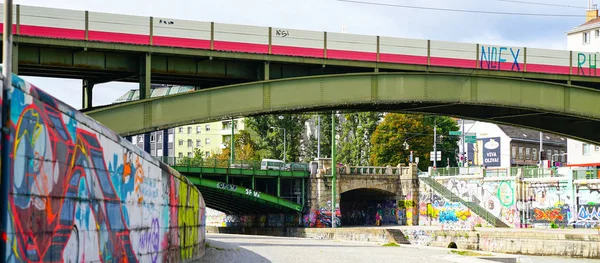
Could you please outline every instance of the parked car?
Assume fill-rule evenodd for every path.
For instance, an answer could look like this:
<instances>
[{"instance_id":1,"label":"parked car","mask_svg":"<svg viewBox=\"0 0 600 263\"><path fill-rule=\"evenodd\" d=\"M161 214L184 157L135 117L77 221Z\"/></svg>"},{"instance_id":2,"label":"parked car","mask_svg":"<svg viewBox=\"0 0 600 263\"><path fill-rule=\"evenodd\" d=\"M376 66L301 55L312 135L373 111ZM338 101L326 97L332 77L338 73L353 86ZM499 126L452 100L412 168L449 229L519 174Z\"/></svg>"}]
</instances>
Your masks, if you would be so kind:
<instances>
[{"instance_id":1,"label":"parked car","mask_svg":"<svg viewBox=\"0 0 600 263\"><path fill-rule=\"evenodd\" d=\"M274 159L263 159L261 162L261 170L284 170L285 164L283 161Z\"/></svg>"},{"instance_id":2,"label":"parked car","mask_svg":"<svg viewBox=\"0 0 600 263\"><path fill-rule=\"evenodd\" d=\"M304 163L289 163L285 165L285 170L288 171L309 171L309 167L308 164Z\"/></svg>"}]
</instances>

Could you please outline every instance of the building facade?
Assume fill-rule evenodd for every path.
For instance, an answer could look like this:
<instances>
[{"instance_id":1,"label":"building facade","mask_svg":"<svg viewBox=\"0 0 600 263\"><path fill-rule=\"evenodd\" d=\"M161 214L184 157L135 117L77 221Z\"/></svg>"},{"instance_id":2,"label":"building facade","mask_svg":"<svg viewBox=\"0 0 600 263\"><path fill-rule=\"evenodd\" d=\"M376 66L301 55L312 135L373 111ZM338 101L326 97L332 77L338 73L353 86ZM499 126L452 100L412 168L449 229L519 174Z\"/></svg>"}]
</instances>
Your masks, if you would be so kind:
<instances>
[{"instance_id":1,"label":"building facade","mask_svg":"<svg viewBox=\"0 0 600 263\"><path fill-rule=\"evenodd\" d=\"M508 168L522 166L537 166L540 162L540 141L541 139L544 159L549 160L554 160L556 165L563 166L567 163L567 138L551 134L542 133L540 139L540 132L528 129L496 124L466 120L464 124L464 129L468 135L476 136L475 142L465 143L463 148L463 143L459 141L461 152L466 152L466 159L470 165L483 166L493 169ZM458 122L462 132L463 124Z\"/></svg>"},{"instance_id":2,"label":"building facade","mask_svg":"<svg viewBox=\"0 0 600 263\"><path fill-rule=\"evenodd\" d=\"M600 18L596 6L591 3L586 14L586 22L581 25L574 28L567 33L568 43L568 49L574 51L595 52L600 52ZM568 166L575 166L593 168L600 168L600 146L594 145L571 139L568 139L568 151L569 157ZM596 55L589 54L587 59L596 67Z\"/></svg>"},{"instance_id":3,"label":"building facade","mask_svg":"<svg viewBox=\"0 0 600 263\"><path fill-rule=\"evenodd\" d=\"M214 154L219 153L231 137L231 120L200 124L190 125L132 136L128 139L134 144L148 152L153 156L170 157L194 157L197 148L203 155L203 157L209 157ZM152 85L151 90L151 97L157 97L193 91L194 87L184 86L156 85ZM139 90L133 89L124 94L115 101L115 103L120 103L139 99ZM239 131L244 129L244 122L241 117L240 119L234 119L234 133L239 135Z\"/></svg>"},{"instance_id":4,"label":"building facade","mask_svg":"<svg viewBox=\"0 0 600 263\"><path fill-rule=\"evenodd\" d=\"M175 138L175 157L181 158L184 157L194 157L196 151L199 150L205 158L219 153L231 139L231 120L224 121L190 125L174 128ZM240 130L244 130L244 118L234 119L234 134L239 134Z\"/></svg>"}]
</instances>

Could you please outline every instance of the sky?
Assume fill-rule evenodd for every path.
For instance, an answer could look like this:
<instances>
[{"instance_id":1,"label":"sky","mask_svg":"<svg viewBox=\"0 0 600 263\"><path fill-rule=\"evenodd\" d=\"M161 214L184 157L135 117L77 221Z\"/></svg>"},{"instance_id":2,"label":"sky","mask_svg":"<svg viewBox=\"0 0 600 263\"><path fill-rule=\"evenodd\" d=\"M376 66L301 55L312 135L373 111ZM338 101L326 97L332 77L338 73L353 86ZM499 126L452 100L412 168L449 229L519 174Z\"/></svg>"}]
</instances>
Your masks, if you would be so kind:
<instances>
[{"instance_id":1,"label":"sky","mask_svg":"<svg viewBox=\"0 0 600 263\"><path fill-rule=\"evenodd\" d=\"M104 0L100 1L80 0L14 0L15 4L39 6L158 17L262 26L268 26L320 31L341 32L344 27L349 34L361 34L475 43L557 49L566 49L567 43L566 31L585 22L585 9L525 4L502 0L363 0L370 2L400 5L498 12L563 14L581 15L581 17L555 17L500 15L410 9L343 2L336 0L221 0L217 1L197 0L171 0L167 1L147 0ZM52 79L51 78L23 77L63 101L78 109L81 107L81 80ZM113 82L94 86L93 105L101 105L110 104L128 90L136 88L137 84ZM517 0L523 2L531 2L586 7L588 0Z\"/></svg>"}]
</instances>

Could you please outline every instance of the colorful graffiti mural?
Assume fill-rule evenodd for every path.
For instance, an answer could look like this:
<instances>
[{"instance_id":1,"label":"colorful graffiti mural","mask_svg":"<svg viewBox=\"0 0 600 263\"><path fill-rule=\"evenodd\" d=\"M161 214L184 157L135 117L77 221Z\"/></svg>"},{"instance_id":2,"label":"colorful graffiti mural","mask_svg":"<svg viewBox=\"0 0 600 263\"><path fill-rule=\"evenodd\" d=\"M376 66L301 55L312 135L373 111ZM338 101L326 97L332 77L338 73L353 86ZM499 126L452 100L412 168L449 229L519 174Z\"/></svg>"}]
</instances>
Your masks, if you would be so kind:
<instances>
[{"instance_id":1,"label":"colorful graffiti mural","mask_svg":"<svg viewBox=\"0 0 600 263\"><path fill-rule=\"evenodd\" d=\"M89 118L19 78L13 78L14 88L9 91L10 96L9 138L4 138L3 146L9 147L11 155L3 164L8 164L11 174L9 191L7 195L8 206L5 239L5 262L186 262L198 259L204 254L204 202L198 190L176 172Z\"/></svg>"},{"instance_id":2,"label":"colorful graffiti mural","mask_svg":"<svg viewBox=\"0 0 600 263\"><path fill-rule=\"evenodd\" d=\"M332 227L332 213L330 208L326 207L316 210L311 210L308 214L303 216L303 225L306 227L314 227L319 228ZM342 216L339 208L337 208L335 212L335 217L334 222L336 227L341 227L341 218Z\"/></svg>"}]
</instances>

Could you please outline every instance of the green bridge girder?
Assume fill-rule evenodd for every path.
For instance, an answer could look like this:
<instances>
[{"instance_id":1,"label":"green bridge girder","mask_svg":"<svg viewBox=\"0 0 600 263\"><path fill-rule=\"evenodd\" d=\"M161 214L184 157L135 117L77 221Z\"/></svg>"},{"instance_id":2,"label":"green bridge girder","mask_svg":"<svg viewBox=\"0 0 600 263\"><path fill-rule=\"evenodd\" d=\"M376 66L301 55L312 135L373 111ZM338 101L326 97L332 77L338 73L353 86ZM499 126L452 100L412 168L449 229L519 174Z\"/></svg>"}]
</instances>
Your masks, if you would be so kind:
<instances>
[{"instance_id":1,"label":"green bridge girder","mask_svg":"<svg viewBox=\"0 0 600 263\"><path fill-rule=\"evenodd\" d=\"M281 198L243 187L193 176L187 175L188 180L198 187L201 192L207 207L219 210L228 214L261 213L274 213L297 212L302 212L303 206Z\"/></svg>"},{"instance_id":2,"label":"green bridge girder","mask_svg":"<svg viewBox=\"0 0 600 263\"><path fill-rule=\"evenodd\" d=\"M322 110L378 111L435 114L460 117L526 127L559 134L596 144L600 143L600 94L599 90L572 85L516 78L452 73L404 73L378 72L304 77L239 84L138 101L112 105L87 111L88 115L120 134L125 136L184 125L208 122L235 117L286 112L304 112Z\"/></svg>"}]
</instances>

